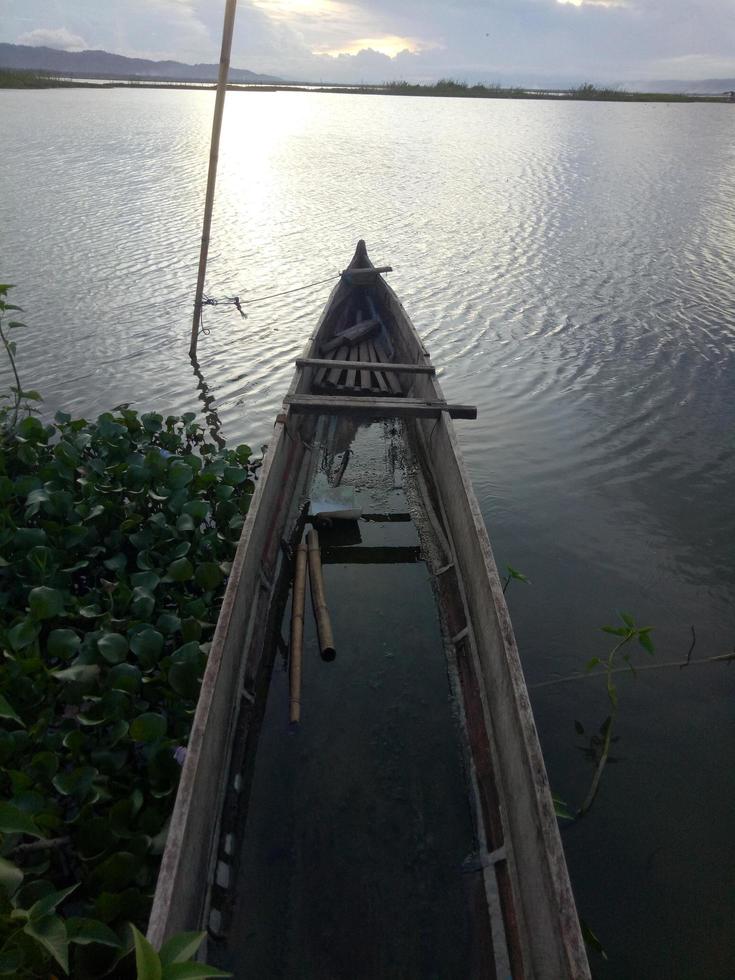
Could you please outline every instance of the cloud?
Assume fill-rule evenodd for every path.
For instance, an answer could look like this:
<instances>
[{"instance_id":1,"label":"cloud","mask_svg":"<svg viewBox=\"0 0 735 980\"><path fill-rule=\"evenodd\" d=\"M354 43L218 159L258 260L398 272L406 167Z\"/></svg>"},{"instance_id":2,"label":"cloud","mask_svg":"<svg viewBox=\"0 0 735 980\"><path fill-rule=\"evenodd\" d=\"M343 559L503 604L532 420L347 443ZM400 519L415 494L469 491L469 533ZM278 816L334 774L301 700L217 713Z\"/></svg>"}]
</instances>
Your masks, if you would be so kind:
<instances>
[{"instance_id":1,"label":"cloud","mask_svg":"<svg viewBox=\"0 0 735 980\"><path fill-rule=\"evenodd\" d=\"M35 46L45 46L67 51L78 51L85 50L90 47L82 36L70 32L66 27L56 29L50 28L38 28L18 36L15 43L22 45Z\"/></svg>"},{"instance_id":2,"label":"cloud","mask_svg":"<svg viewBox=\"0 0 735 980\"><path fill-rule=\"evenodd\" d=\"M243 0L238 7L232 65L300 81L377 82L390 80L429 81L445 76L468 81L504 82L509 84L608 83L655 77L705 77L735 75L735 21L730 0L526 0ZM9 40L24 30L19 41L58 47L91 46L123 54L195 62L217 62L225 0L1 0L0 39ZM64 10L64 28L51 32L47 27L50 10Z\"/></svg>"}]
</instances>

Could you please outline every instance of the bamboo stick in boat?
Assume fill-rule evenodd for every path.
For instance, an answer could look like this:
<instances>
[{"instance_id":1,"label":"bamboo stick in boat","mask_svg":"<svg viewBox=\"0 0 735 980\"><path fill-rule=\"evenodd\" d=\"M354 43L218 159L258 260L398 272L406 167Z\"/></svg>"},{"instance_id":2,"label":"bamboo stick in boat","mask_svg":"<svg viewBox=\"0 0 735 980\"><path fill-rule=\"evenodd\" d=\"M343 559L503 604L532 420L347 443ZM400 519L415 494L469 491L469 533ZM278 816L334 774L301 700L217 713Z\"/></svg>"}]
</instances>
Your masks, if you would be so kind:
<instances>
[{"instance_id":1,"label":"bamboo stick in boat","mask_svg":"<svg viewBox=\"0 0 735 980\"><path fill-rule=\"evenodd\" d=\"M290 649L290 679L289 720L292 727L300 723L302 659L304 624L305 590L307 562L307 544L302 541L299 545L297 550L292 602L291 632Z\"/></svg>"},{"instance_id":2,"label":"bamboo stick in boat","mask_svg":"<svg viewBox=\"0 0 735 980\"><path fill-rule=\"evenodd\" d=\"M310 584L312 599L318 632L321 654L322 658L327 661L334 660L336 653L330 619L326 603L322 570L320 545L317 531L311 530L307 536Z\"/></svg>"}]
</instances>

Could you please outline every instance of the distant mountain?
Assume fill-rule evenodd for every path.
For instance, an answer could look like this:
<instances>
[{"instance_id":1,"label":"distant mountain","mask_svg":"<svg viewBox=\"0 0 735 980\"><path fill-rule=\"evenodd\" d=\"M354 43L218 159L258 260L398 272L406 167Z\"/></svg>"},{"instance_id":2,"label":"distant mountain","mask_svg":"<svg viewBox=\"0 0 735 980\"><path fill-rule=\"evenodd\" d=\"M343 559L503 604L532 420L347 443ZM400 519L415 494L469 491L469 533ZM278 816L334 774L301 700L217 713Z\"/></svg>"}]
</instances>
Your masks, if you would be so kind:
<instances>
[{"instance_id":1,"label":"distant mountain","mask_svg":"<svg viewBox=\"0 0 735 980\"><path fill-rule=\"evenodd\" d=\"M138 58L131 58L99 50L72 52L50 48L0 43L0 67L8 68L47 71L68 76L94 78L141 79L208 82L217 80L219 64L202 64L190 65L174 61L156 61ZM273 76L254 73L245 69L230 68L230 82L279 84L283 80Z\"/></svg>"},{"instance_id":2,"label":"distant mountain","mask_svg":"<svg viewBox=\"0 0 735 980\"><path fill-rule=\"evenodd\" d=\"M721 95L726 92L735 91L735 78L719 78L715 79L693 80L674 80L640 81L629 83L623 83L622 87L645 92L679 93L705 95Z\"/></svg>"}]
</instances>

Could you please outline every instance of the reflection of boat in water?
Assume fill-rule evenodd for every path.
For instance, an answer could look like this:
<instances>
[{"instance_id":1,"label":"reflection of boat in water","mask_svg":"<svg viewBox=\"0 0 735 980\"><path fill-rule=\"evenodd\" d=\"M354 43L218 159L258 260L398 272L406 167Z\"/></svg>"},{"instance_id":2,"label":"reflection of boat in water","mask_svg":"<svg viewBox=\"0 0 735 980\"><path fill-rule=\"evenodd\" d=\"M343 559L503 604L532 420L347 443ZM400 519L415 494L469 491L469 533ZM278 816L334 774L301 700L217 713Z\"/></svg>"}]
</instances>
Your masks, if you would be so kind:
<instances>
[{"instance_id":1,"label":"reflection of boat in water","mask_svg":"<svg viewBox=\"0 0 735 980\"><path fill-rule=\"evenodd\" d=\"M157 944L174 931L210 928L209 958L223 947L222 963L232 967L238 948L252 965L236 976L391 977L585 978L589 972L551 797L516 645L484 523L459 450L451 418L474 418L474 408L446 403L426 350L395 294L370 262L361 241L308 343L284 402L237 551L204 676L150 920L149 937ZM280 640L291 575L293 549L310 517L307 501L335 499L341 507L352 492L361 517L323 533L323 558L338 651L335 664L320 664L303 707L307 724L288 744L280 738L286 717L272 723L265 704L281 681L273 667ZM440 757L458 729L460 747L442 769L460 789L467 818L469 857L440 882L456 843L439 825ZM358 650L366 632L371 636L363 656L391 647L403 670L412 670L417 685L385 723L387 693L376 694L385 675L365 683ZM309 824L309 845L266 841L274 821L250 812L260 807L287 823L284 783L302 778L289 746L300 745L301 765L315 780L291 822ZM417 859L401 858L412 846L396 809L379 835L381 777L370 783L369 733L398 775L390 792L408 808L420 839ZM417 611L406 593L425 584L427 565L439 615L441 666L421 659L437 629L435 614ZM284 934L276 953L251 951L264 920ZM414 937L410 892L424 864L423 894ZM442 682L445 696L448 667L456 714L440 718ZM405 760L398 751L403 713L415 738ZM269 906L279 865L287 865L290 884ZM325 871L335 834L340 835L342 868ZM372 877L382 843L391 854L392 867ZM454 915L464 952L458 958L447 922ZM341 794L348 783L361 802L351 809ZM398 734L390 741L378 729L395 721ZM317 732L333 722L342 740ZM418 965L428 949L434 966ZM324 693L329 684L337 684L332 702ZM444 677L430 682L431 668ZM424 711L436 694L438 707Z\"/></svg>"}]
</instances>

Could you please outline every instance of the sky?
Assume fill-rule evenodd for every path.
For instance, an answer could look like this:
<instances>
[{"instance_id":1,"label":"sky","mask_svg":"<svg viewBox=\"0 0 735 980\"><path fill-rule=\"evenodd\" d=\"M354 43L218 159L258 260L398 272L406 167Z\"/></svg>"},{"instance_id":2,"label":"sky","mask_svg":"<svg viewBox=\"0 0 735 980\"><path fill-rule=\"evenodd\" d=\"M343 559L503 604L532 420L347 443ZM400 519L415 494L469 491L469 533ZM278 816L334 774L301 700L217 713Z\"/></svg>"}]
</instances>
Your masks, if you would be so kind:
<instances>
[{"instance_id":1,"label":"sky","mask_svg":"<svg viewBox=\"0 0 735 980\"><path fill-rule=\"evenodd\" d=\"M515 84L593 83L620 84L635 80L724 78L735 76L735 0L239 0L232 65L295 80L376 83L391 80L434 81L444 76L472 82ZM225 0L0 0L0 41L77 50L97 48L132 56L193 62L218 62Z\"/></svg>"}]
</instances>

